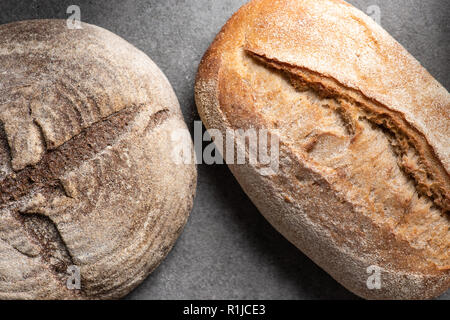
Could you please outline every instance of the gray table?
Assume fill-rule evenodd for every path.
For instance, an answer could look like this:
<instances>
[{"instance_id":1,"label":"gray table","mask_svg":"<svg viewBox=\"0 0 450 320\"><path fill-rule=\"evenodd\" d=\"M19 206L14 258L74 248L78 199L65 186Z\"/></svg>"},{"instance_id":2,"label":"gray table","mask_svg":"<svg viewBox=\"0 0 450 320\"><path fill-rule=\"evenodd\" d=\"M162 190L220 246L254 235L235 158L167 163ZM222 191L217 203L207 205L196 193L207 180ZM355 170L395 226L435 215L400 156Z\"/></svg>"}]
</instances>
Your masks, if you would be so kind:
<instances>
[{"instance_id":1,"label":"gray table","mask_svg":"<svg viewBox=\"0 0 450 320\"><path fill-rule=\"evenodd\" d=\"M194 208L184 232L167 258L145 282L129 295L129 299L353 299L357 298L341 286L289 243L267 223L243 192L226 166L199 166L198 190ZM230 16L243 4L246 0L149 0L145 1L119 0L109 1L56 0L34 1L0 0L0 23L37 18L67 18L66 9L70 4L80 5L82 21L103 27L121 36L148 54L166 74L178 95L188 126L192 128L194 120L199 120L194 103L193 86L198 63L215 35ZM365 12L370 5L378 5L381 10L381 24L421 62L446 88L450 88L450 26L449 22L450 4L449 0L355 0L350 2ZM448 291L441 299L450 299Z\"/></svg>"}]
</instances>

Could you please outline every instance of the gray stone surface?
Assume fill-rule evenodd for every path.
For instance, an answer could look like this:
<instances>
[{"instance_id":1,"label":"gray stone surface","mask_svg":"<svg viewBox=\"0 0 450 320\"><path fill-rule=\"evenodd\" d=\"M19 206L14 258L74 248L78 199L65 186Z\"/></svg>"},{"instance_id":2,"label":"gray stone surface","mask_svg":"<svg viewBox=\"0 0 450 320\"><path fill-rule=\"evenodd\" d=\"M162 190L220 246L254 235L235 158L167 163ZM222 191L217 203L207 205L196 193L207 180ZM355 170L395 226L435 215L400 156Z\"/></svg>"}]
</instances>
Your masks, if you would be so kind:
<instances>
[{"instance_id":1,"label":"gray stone surface","mask_svg":"<svg viewBox=\"0 0 450 320\"><path fill-rule=\"evenodd\" d=\"M352 295L289 243L268 224L244 194L226 166L208 166L200 165L197 196L190 220L175 247L164 262L146 281L126 298L132 299L356 299ZM216 34L231 15L243 4L246 0L166 0L128 1L112 0L105 1L57 0L30 1L0 0L0 23L39 18L67 18L66 9L70 4L80 5L82 20L105 28L121 36L148 54L168 76L178 96L188 125L193 129L193 121L198 119L193 96L193 86L198 63ZM381 24L421 62L446 88L450 89L450 25L449 21L450 5L449 0L355 0L350 2L365 11L371 5L378 5L381 10ZM448 291L441 299L450 299Z\"/></svg>"}]
</instances>

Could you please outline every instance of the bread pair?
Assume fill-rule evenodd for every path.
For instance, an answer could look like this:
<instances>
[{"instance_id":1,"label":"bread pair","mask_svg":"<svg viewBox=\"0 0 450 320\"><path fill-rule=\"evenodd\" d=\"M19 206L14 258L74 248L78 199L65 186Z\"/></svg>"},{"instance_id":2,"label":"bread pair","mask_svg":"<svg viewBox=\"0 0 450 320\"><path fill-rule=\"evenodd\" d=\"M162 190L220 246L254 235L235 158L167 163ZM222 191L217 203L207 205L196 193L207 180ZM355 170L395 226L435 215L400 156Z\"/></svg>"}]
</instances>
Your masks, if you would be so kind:
<instances>
[{"instance_id":1,"label":"bread pair","mask_svg":"<svg viewBox=\"0 0 450 320\"><path fill-rule=\"evenodd\" d=\"M268 132L277 142L277 170L263 175L260 162L230 163L230 168L250 198L275 228L344 286L362 297L373 299L421 299L435 297L450 287L450 262L449 93L426 70L376 23L353 7L341 0L253 0L238 11L223 28L201 61L195 87L196 103L205 126L225 134L229 131L252 130ZM69 30L63 20L39 20L0 25L0 299L65 299L120 298L141 282L163 259L182 230L192 206L196 182L195 161L174 162L173 133L186 130L175 94L164 75L146 55L107 30L84 24L80 30ZM72 290L69 269L81 278L81 290ZM192 150L192 142L182 140L183 149Z\"/></svg>"}]
</instances>

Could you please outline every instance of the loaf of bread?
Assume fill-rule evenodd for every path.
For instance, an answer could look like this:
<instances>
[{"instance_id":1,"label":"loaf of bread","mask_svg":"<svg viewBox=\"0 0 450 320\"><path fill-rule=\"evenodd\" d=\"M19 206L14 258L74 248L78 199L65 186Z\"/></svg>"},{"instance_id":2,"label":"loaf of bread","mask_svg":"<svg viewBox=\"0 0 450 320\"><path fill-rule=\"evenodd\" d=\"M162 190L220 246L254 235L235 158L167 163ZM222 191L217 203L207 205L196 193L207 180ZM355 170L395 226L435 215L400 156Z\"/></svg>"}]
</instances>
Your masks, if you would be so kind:
<instances>
[{"instance_id":1,"label":"loaf of bread","mask_svg":"<svg viewBox=\"0 0 450 320\"><path fill-rule=\"evenodd\" d=\"M196 180L196 165L178 165L173 161L171 135L174 130L186 130L177 99L165 76L145 54L117 36L99 27L83 24L81 29L69 29L64 20L35 20L0 25L0 299L101 299L122 297L139 284L164 258L182 230L192 206ZM81 283L77 283L78 270Z\"/></svg>"},{"instance_id":2,"label":"loaf of bread","mask_svg":"<svg viewBox=\"0 0 450 320\"><path fill-rule=\"evenodd\" d=\"M202 60L196 82L196 101L201 117L207 128L219 129L224 135L227 129L263 129L279 138L279 170L271 175L260 175L259 164L230 164L231 170L254 203L276 229L345 287L362 297L370 299L422 299L436 297L450 287L450 111L450 94L406 50L368 16L342 0L253 0L239 10L222 29Z\"/></svg>"}]
</instances>

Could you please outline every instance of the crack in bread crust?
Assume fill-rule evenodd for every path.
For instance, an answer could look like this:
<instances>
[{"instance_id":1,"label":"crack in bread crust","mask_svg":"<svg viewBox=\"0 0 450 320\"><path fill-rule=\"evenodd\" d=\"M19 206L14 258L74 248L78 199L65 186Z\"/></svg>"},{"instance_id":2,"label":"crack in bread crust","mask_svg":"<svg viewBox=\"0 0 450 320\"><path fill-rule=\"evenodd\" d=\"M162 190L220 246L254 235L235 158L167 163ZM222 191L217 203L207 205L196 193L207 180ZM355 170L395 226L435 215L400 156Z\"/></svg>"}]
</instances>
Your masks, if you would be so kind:
<instances>
[{"instance_id":1,"label":"crack in bread crust","mask_svg":"<svg viewBox=\"0 0 450 320\"><path fill-rule=\"evenodd\" d=\"M342 99L349 104L354 104L362 111L362 117L384 130L399 157L398 164L406 174L412 178L420 195L431 199L437 207L445 213L450 215L450 177L435 155L431 147L427 142L425 137L412 127L398 115L393 119L394 113L386 108L371 101L358 92L352 92L334 79L326 79L322 76L316 75L309 70L304 70L266 57L246 49L249 55L270 67L287 73L292 85L299 90L312 89L321 97L327 98ZM413 164L409 159L410 155L417 160ZM329 86L334 82L336 83L336 87ZM430 162L426 159L432 158Z\"/></svg>"},{"instance_id":2,"label":"crack in bread crust","mask_svg":"<svg viewBox=\"0 0 450 320\"><path fill-rule=\"evenodd\" d=\"M4 178L1 182L0 187L0 207L10 201L16 201L33 190L49 191L60 186L59 178L65 171L78 166L83 162L91 158L112 143L122 132L126 130L128 123L132 121L139 109L145 105L133 105L111 115L107 117L87 128L57 148L49 151L44 155L39 163L33 166L29 166ZM169 117L169 112L166 108L155 113L149 120L149 127L156 126Z\"/></svg>"},{"instance_id":3,"label":"crack in bread crust","mask_svg":"<svg viewBox=\"0 0 450 320\"><path fill-rule=\"evenodd\" d=\"M23 213L19 212L16 217L21 224L25 231L30 237L41 249L39 254L40 258L60 285L66 290L65 286L68 276L67 271L69 266L75 265L74 260L55 223L48 217L44 215L36 213ZM72 291L74 297L80 298L85 295L82 287L80 290Z\"/></svg>"}]
</instances>

